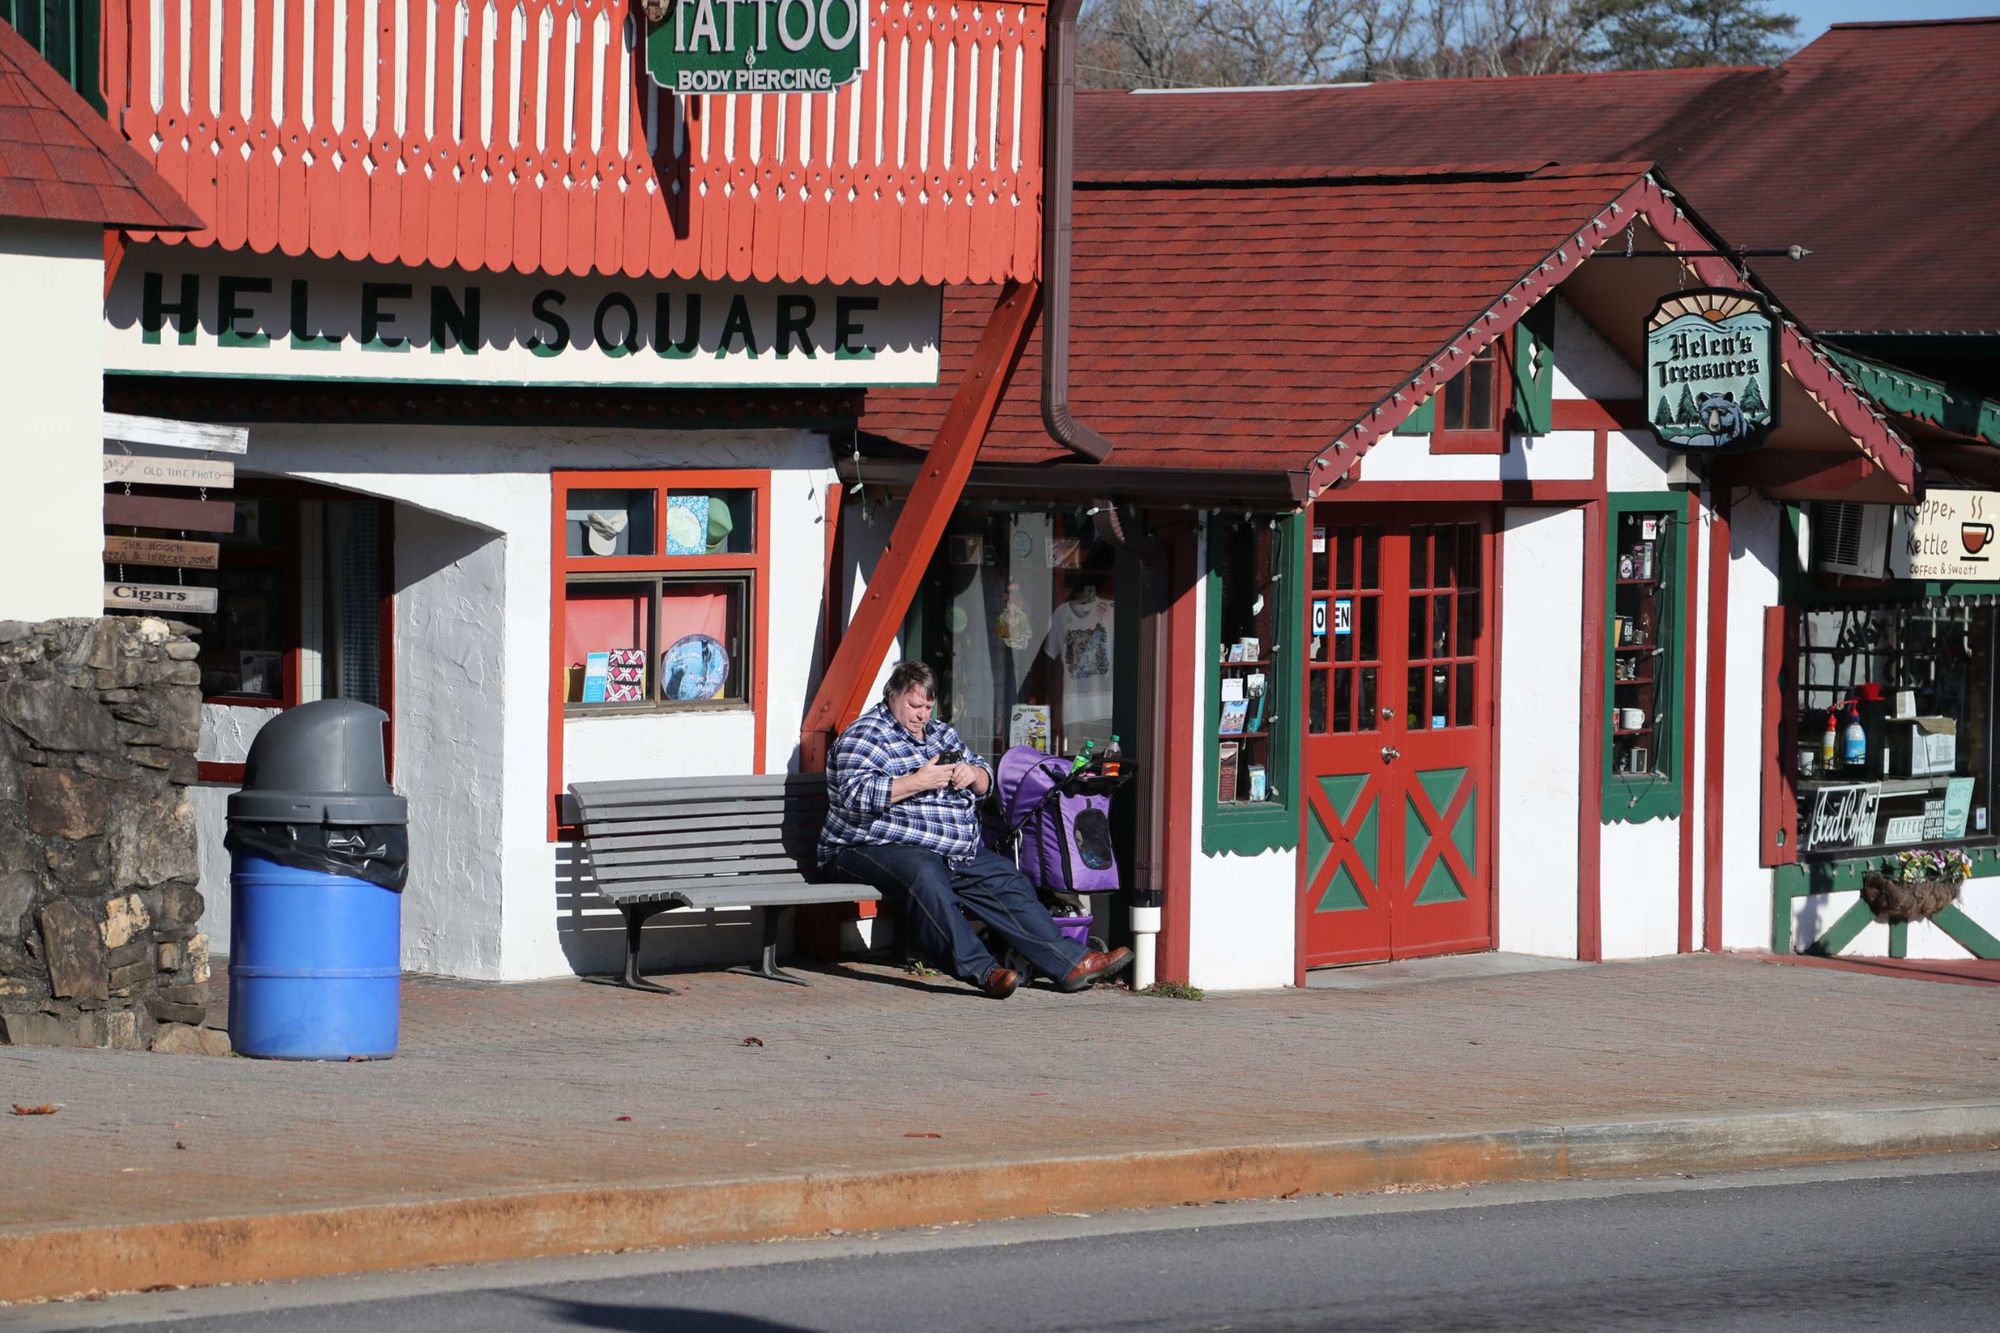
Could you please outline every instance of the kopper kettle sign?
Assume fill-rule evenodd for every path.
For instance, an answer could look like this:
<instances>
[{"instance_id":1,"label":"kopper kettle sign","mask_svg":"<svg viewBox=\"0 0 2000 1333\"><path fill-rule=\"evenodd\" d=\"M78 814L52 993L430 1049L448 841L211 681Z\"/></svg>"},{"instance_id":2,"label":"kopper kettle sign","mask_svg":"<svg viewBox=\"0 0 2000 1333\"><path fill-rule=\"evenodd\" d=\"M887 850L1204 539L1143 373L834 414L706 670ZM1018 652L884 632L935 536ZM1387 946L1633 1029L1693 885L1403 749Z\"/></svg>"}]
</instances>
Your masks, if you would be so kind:
<instances>
[{"instance_id":1,"label":"kopper kettle sign","mask_svg":"<svg viewBox=\"0 0 2000 1333\"><path fill-rule=\"evenodd\" d=\"M1893 577L1954 582L2000 581L2000 568L1996 568L1996 519L2000 519L2000 492L1932 488L1927 489L1923 503L1904 508L1897 539L1891 545L1890 571Z\"/></svg>"}]
</instances>

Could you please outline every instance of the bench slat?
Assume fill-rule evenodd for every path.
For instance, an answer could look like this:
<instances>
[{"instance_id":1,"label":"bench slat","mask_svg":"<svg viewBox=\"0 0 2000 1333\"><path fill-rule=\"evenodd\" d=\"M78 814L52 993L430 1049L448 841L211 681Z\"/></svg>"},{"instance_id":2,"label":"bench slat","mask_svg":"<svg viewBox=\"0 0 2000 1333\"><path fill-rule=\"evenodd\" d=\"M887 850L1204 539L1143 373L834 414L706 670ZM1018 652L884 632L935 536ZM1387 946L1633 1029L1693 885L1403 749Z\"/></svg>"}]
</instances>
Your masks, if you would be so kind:
<instances>
[{"instance_id":1,"label":"bench slat","mask_svg":"<svg viewBox=\"0 0 2000 1333\"><path fill-rule=\"evenodd\" d=\"M669 834L771 829L781 828L788 824L814 824L815 820L803 820L779 806L752 806L734 812L722 809L708 809L678 816L665 810L636 810L628 817L597 817L576 823L587 837L614 836L654 833Z\"/></svg>"},{"instance_id":2,"label":"bench slat","mask_svg":"<svg viewBox=\"0 0 2000 1333\"><path fill-rule=\"evenodd\" d=\"M808 858L816 857L817 834L803 828L716 829L687 832L592 832L587 835L591 852L656 848L663 852L678 849L698 855L701 848L783 849Z\"/></svg>"},{"instance_id":3,"label":"bench slat","mask_svg":"<svg viewBox=\"0 0 2000 1333\"><path fill-rule=\"evenodd\" d=\"M595 811L629 807L633 805L755 799L761 797L776 799L795 794L824 793L826 780L822 774L801 775L766 775L681 779L650 779L570 784L587 818Z\"/></svg>"},{"instance_id":4,"label":"bench slat","mask_svg":"<svg viewBox=\"0 0 2000 1333\"><path fill-rule=\"evenodd\" d=\"M661 876L597 885L595 891L615 903L667 900L681 900L692 906L762 906L820 902L877 901L881 894L868 885L810 882L797 875L747 875L735 877L711 877L685 881Z\"/></svg>"},{"instance_id":5,"label":"bench slat","mask_svg":"<svg viewBox=\"0 0 2000 1333\"><path fill-rule=\"evenodd\" d=\"M599 853L592 847L589 863L598 878L619 878L625 867L661 867L678 878L692 878L707 875L725 875L774 870L789 870L796 873L815 868L810 860L781 850L767 855L710 855L664 854L647 850L616 850Z\"/></svg>"}]
</instances>

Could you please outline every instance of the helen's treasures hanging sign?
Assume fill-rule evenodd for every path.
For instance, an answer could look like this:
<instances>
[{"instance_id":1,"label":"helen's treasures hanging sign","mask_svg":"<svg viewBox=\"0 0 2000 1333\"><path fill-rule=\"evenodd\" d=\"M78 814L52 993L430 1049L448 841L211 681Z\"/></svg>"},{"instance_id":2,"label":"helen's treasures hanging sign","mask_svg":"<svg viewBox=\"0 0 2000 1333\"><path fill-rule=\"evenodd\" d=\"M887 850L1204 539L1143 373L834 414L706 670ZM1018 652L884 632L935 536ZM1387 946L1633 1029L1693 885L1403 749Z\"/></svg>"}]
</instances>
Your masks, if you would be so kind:
<instances>
[{"instance_id":1,"label":"helen's treasures hanging sign","mask_svg":"<svg viewBox=\"0 0 2000 1333\"><path fill-rule=\"evenodd\" d=\"M1776 422L1777 323L1767 305L1753 293L1707 288L1677 292L1656 302L1646 324L1646 385L1653 431L1664 446L1690 452L1711 452L1747 448L1760 442Z\"/></svg>"},{"instance_id":2,"label":"helen's treasures hanging sign","mask_svg":"<svg viewBox=\"0 0 2000 1333\"><path fill-rule=\"evenodd\" d=\"M1893 578L1953 582L2000 581L2000 567L1996 567L1996 519L2000 519L2000 492L1936 488L1927 488L1922 504L1904 507L1890 550L1890 573Z\"/></svg>"},{"instance_id":3,"label":"helen's treasures hanging sign","mask_svg":"<svg viewBox=\"0 0 2000 1333\"><path fill-rule=\"evenodd\" d=\"M867 66L869 0L668 0L649 0L644 10L654 23L647 37L646 65L657 84L674 93L824 93L856 80Z\"/></svg>"}]
</instances>

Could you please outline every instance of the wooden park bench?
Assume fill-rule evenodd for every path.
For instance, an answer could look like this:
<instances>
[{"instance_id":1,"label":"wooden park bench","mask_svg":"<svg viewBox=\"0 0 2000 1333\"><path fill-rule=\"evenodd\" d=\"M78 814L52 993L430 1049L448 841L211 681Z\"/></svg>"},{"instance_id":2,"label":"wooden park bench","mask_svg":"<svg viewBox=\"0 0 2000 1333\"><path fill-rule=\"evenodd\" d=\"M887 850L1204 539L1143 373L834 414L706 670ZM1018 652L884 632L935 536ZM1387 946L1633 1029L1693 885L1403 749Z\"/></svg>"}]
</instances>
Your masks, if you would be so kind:
<instances>
[{"instance_id":1,"label":"wooden park bench","mask_svg":"<svg viewBox=\"0 0 2000 1333\"><path fill-rule=\"evenodd\" d=\"M827 881L817 869L817 842L825 811L825 777L819 773L575 783L570 786L573 823L582 830L597 894L616 904L625 918L627 950L622 985L673 995L674 989L639 978L641 928L651 917L664 910L751 907L759 911L762 939L761 965L730 969L800 985L809 984L775 965L779 926L786 909L802 904L880 900L878 891L869 885Z\"/></svg>"}]
</instances>

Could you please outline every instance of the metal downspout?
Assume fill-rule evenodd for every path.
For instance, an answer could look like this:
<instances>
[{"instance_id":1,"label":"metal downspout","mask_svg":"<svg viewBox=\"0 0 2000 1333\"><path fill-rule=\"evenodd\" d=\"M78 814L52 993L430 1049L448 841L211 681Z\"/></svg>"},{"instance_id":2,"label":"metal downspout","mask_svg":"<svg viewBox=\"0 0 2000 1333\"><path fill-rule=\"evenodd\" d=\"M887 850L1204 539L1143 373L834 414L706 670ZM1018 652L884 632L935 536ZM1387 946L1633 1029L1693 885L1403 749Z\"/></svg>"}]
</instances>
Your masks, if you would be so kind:
<instances>
[{"instance_id":1,"label":"metal downspout","mask_svg":"<svg viewBox=\"0 0 2000 1333\"><path fill-rule=\"evenodd\" d=\"M1052 0L1047 34L1044 121L1044 209L1042 281L1042 419L1050 437L1087 460L1101 463L1113 452L1113 443L1073 416L1069 404L1070 287L1075 105L1075 23L1081 0Z\"/></svg>"}]
</instances>

